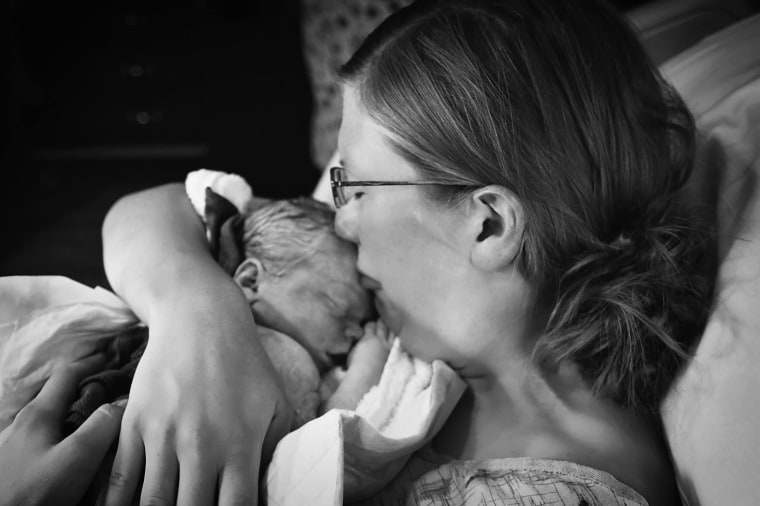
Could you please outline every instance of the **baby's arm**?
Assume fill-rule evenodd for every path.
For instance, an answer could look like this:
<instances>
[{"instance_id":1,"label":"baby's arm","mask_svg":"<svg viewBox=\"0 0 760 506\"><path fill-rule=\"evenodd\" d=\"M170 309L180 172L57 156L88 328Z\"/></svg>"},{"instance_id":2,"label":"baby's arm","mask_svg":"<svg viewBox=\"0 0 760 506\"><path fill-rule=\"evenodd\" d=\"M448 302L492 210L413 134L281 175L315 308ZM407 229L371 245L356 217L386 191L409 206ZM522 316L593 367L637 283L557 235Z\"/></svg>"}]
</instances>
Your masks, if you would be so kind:
<instances>
[{"instance_id":1,"label":"baby's arm","mask_svg":"<svg viewBox=\"0 0 760 506\"><path fill-rule=\"evenodd\" d=\"M365 324L363 337L355 344L348 356L346 374L333 394L320 407L320 414L333 409L355 409L364 395L375 385L379 382L394 336L380 320Z\"/></svg>"}]
</instances>

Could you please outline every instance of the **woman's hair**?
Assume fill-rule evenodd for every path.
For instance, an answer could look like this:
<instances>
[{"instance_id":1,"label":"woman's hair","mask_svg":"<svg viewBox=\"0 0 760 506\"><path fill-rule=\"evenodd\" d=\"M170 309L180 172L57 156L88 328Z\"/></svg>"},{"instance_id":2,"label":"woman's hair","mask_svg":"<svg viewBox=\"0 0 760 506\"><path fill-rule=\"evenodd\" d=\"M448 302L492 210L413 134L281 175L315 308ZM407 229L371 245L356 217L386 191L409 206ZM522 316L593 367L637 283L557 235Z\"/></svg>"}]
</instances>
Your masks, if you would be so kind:
<instances>
[{"instance_id":1,"label":"woman's hair","mask_svg":"<svg viewBox=\"0 0 760 506\"><path fill-rule=\"evenodd\" d=\"M241 241L246 259L253 257L260 260L263 268L269 275L280 276L289 273L292 268L319 252L324 251L329 241L339 243L346 242L336 235L334 227L334 212L328 205L307 197L271 201L246 213L242 218L241 229ZM331 254L337 254L331 250Z\"/></svg>"},{"instance_id":2,"label":"woman's hair","mask_svg":"<svg viewBox=\"0 0 760 506\"><path fill-rule=\"evenodd\" d=\"M552 368L565 361L573 361L596 393L629 407L655 411L694 339L699 335L706 317L710 289L695 269L707 245L705 231L684 210L678 197L691 172L695 143L693 118L674 89L664 81L643 50L632 28L610 7L593 0L421 0L387 18L340 70L341 80L357 87L368 114L386 131L392 147L426 178L462 186L425 189L432 201L452 205L475 188L497 183L518 196L527 218L517 266L536 291L537 307L549 315L545 332L534 349L537 361Z\"/></svg>"}]
</instances>

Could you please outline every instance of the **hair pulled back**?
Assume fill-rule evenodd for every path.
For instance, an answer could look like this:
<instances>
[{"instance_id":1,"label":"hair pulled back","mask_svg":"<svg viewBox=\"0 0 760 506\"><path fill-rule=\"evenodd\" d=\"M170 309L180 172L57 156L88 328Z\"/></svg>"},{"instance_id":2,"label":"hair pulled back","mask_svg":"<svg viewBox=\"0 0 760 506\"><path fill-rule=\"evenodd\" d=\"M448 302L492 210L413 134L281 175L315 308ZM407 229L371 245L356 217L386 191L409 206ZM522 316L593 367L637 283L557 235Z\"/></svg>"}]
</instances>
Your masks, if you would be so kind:
<instances>
[{"instance_id":1,"label":"hair pulled back","mask_svg":"<svg viewBox=\"0 0 760 506\"><path fill-rule=\"evenodd\" d=\"M549 315L545 333L535 347L536 359L548 367L572 360L597 394L631 407L655 410L707 315L708 287L695 271L706 245L705 235L681 206L678 195L691 173L695 144L693 119L677 93L664 81L643 50L630 26L612 8L592 0L439 0L420 0L386 19L341 69L341 79L358 86L365 109L388 133L391 146L420 172L423 178L462 185L426 189L434 202L452 204L476 187L498 183L513 192L523 204L526 222L518 266L535 291L539 307Z\"/></svg>"}]
</instances>

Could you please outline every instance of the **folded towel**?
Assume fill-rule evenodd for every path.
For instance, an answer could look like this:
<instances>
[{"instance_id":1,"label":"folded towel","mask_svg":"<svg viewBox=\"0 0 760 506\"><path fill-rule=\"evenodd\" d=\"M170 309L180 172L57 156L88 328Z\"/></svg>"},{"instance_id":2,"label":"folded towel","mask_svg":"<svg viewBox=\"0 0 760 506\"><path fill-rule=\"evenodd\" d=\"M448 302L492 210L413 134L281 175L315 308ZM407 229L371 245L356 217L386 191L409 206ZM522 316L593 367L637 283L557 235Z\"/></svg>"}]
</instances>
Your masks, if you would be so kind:
<instances>
[{"instance_id":1,"label":"folded towel","mask_svg":"<svg viewBox=\"0 0 760 506\"><path fill-rule=\"evenodd\" d=\"M378 385L367 393L355 411L332 410L284 437L278 445L261 485L270 506L289 505L339 505L371 496L388 483L402 468L411 454L429 442L441 427L465 390L465 383L441 360L430 364L412 357L403 351L398 338L393 345Z\"/></svg>"}]
</instances>

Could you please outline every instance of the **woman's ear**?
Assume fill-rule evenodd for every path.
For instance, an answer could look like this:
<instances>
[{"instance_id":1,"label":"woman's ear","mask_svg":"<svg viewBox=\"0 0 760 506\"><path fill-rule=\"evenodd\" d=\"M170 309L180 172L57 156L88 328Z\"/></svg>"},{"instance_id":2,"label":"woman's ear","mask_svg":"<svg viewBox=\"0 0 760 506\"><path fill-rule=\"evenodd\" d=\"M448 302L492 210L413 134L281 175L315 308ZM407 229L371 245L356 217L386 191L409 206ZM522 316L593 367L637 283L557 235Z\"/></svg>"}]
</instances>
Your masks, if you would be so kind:
<instances>
[{"instance_id":1,"label":"woman's ear","mask_svg":"<svg viewBox=\"0 0 760 506\"><path fill-rule=\"evenodd\" d=\"M257 258L249 257L244 260L237 268L233 276L234 280L242 290L247 300L251 305L258 301L258 296L259 276L263 274L263 269L261 263Z\"/></svg>"},{"instance_id":2,"label":"woman's ear","mask_svg":"<svg viewBox=\"0 0 760 506\"><path fill-rule=\"evenodd\" d=\"M476 267L487 272L502 270L514 261L520 250L523 238L524 226L524 213L522 204L512 192L499 185L491 185L479 189L470 196L470 221L473 238L471 245L471 260Z\"/></svg>"}]
</instances>

